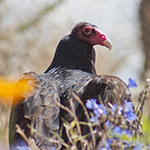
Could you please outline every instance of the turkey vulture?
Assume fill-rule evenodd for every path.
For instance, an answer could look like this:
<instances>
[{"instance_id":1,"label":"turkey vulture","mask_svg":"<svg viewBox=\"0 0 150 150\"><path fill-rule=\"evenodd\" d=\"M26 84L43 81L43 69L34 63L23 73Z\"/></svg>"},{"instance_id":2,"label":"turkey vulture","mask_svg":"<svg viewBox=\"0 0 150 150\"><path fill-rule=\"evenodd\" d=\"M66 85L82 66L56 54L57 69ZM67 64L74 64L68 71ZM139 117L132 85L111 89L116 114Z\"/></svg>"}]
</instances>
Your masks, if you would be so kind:
<instances>
[{"instance_id":1,"label":"turkey vulture","mask_svg":"<svg viewBox=\"0 0 150 150\"><path fill-rule=\"evenodd\" d=\"M81 106L74 96L74 94L82 100L83 104L85 104L87 99L94 98L99 102L101 98L103 103L122 104L124 99L131 101L130 96L130 92L125 84L122 80L117 77L104 75L98 76L95 69L95 51L93 46L98 44L107 48L111 49L112 45L105 35L99 30L97 26L90 24L86 22L81 22L75 26L70 34L62 38L58 45L52 62L48 68L44 73L39 75L33 72L25 73L22 80L29 79L28 83L32 87L28 93L23 93L20 97L21 101L17 104L12 106L10 117L9 132L9 139L10 145L16 146L21 144L25 142L20 135L16 132L15 125L18 124L23 130L27 137L32 137L35 141L36 145L40 148L47 149L51 149L54 145L57 149L61 149L64 147L58 142L56 142L57 138L56 134L59 134L60 130L63 132L62 137L67 143L68 141L65 130L62 126L63 126L63 121L71 122L73 120L73 116L59 106L61 105L71 109L70 98L73 102L73 106L77 116L78 120L83 121L87 121L83 110ZM89 132L88 127L82 126L81 128L83 136ZM36 131L33 133L27 125L33 126ZM121 94L121 98L116 97L114 90ZM19 86L20 82L19 81L15 87ZM14 100L15 98L15 94L16 90L14 93Z\"/></svg>"}]
</instances>

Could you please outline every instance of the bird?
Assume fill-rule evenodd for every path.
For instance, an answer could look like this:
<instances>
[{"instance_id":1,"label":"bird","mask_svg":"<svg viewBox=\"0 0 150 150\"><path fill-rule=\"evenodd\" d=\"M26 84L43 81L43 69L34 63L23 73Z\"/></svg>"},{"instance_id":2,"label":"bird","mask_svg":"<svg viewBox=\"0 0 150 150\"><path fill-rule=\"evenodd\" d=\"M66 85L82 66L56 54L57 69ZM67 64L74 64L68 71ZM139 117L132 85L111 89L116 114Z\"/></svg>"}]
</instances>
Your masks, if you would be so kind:
<instances>
[{"instance_id":1,"label":"bird","mask_svg":"<svg viewBox=\"0 0 150 150\"><path fill-rule=\"evenodd\" d=\"M65 147L59 142L57 135L59 135L61 130L63 133L61 138L65 141L69 143L66 134L65 129L63 126L64 121L71 122L74 117L66 111L63 107L65 107L71 111L72 105L79 121L87 121L85 115L84 111L80 103L76 100L76 96L81 100L84 105L88 99L94 98L97 99L98 103L102 100L103 103L108 104L109 101L112 104L123 104L123 100L131 101L131 94L125 82L116 76L106 75L97 75L95 67L95 50L93 46L96 45L104 46L108 49L112 49L112 43L100 29L95 25L85 22L80 22L72 29L71 33L63 37L60 41L57 47L52 61L49 66L44 73L38 74L32 71L30 72L24 73L23 78L16 84L16 88L14 92L14 101L15 99L15 95L17 95L18 89L21 85L21 80L28 80L27 84L31 86L30 91L26 92L20 94L20 99L18 103L12 106L10 115L9 128L9 139L10 147L14 149L22 144L28 144L22 137L21 135L17 133L15 125L18 124L28 138L31 137L34 139L36 146L42 149L52 149L53 146L57 149L62 149ZM81 129L82 135L86 135L90 132L88 127L82 126ZM116 96L116 92L121 94L119 98ZM80 143L77 149L81 149ZM36 131L34 133L32 128ZM96 141L99 142L100 138ZM71 105L71 100L73 104Z\"/></svg>"}]
</instances>

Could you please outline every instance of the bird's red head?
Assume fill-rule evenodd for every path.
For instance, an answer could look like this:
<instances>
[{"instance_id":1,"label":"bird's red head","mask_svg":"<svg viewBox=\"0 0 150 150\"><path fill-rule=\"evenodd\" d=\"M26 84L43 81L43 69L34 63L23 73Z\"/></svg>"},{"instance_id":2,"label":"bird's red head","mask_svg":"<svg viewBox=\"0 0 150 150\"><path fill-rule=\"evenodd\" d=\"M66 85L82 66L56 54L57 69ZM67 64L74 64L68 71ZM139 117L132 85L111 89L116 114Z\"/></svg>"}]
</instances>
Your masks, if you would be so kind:
<instances>
[{"instance_id":1,"label":"bird's red head","mask_svg":"<svg viewBox=\"0 0 150 150\"><path fill-rule=\"evenodd\" d=\"M78 24L77 24L72 31L71 34L72 35L77 38L92 45L93 46L98 44L106 47L110 49L112 48L112 46L111 41L107 39L105 35L94 25L90 24L86 22L82 22Z\"/></svg>"}]
</instances>

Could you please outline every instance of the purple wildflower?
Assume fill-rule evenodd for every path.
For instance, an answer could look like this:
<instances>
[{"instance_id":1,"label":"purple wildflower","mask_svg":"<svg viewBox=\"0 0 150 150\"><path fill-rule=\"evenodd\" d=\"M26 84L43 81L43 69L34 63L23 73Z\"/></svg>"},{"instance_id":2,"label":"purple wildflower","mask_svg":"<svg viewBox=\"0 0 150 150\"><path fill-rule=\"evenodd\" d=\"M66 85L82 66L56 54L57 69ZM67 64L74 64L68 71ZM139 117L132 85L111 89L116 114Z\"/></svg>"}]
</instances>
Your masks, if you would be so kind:
<instances>
[{"instance_id":1,"label":"purple wildflower","mask_svg":"<svg viewBox=\"0 0 150 150\"><path fill-rule=\"evenodd\" d=\"M132 102L127 102L126 99L124 103L125 103L124 108L122 107L124 106L118 105L120 106L115 105L114 104L112 108L111 108L113 116L116 112L118 115L122 115L123 110L124 112L124 116L127 120L132 121L136 119L136 114L135 116Z\"/></svg>"},{"instance_id":2,"label":"purple wildflower","mask_svg":"<svg viewBox=\"0 0 150 150\"><path fill-rule=\"evenodd\" d=\"M95 116L91 117L90 120L92 122L97 122L99 118L96 114Z\"/></svg>"},{"instance_id":3,"label":"purple wildflower","mask_svg":"<svg viewBox=\"0 0 150 150\"><path fill-rule=\"evenodd\" d=\"M128 137L132 137L133 136L131 132L131 131L126 129L125 131L124 129L124 135L125 133Z\"/></svg>"},{"instance_id":4,"label":"purple wildflower","mask_svg":"<svg viewBox=\"0 0 150 150\"><path fill-rule=\"evenodd\" d=\"M128 102L125 100L124 114L124 116L127 120L132 121L136 119L136 114L135 116L132 102Z\"/></svg>"},{"instance_id":5,"label":"purple wildflower","mask_svg":"<svg viewBox=\"0 0 150 150\"><path fill-rule=\"evenodd\" d=\"M95 109L96 104L97 106L96 99L89 99L91 100L87 101L85 105L86 105L86 108L91 109Z\"/></svg>"},{"instance_id":6,"label":"purple wildflower","mask_svg":"<svg viewBox=\"0 0 150 150\"><path fill-rule=\"evenodd\" d=\"M111 109L114 116L114 113L117 113L119 115L121 115L123 110L123 107L121 105L117 106L116 104L114 105L113 106ZM117 109L117 112L116 111Z\"/></svg>"},{"instance_id":7,"label":"purple wildflower","mask_svg":"<svg viewBox=\"0 0 150 150\"><path fill-rule=\"evenodd\" d=\"M18 146L17 149L20 150L30 150L29 147L25 146Z\"/></svg>"},{"instance_id":8,"label":"purple wildflower","mask_svg":"<svg viewBox=\"0 0 150 150\"><path fill-rule=\"evenodd\" d=\"M119 135L123 133L123 131L119 126L115 126L113 129L113 133Z\"/></svg>"},{"instance_id":9,"label":"purple wildflower","mask_svg":"<svg viewBox=\"0 0 150 150\"><path fill-rule=\"evenodd\" d=\"M109 129L110 128L113 126L113 123L108 120L106 121L106 125Z\"/></svg>"},{"instance_id":10,"label":"purple wildflower","mask_svg":"<svg viewBox=\"0 0 150 150\"><path fill-rule=\"evenodd\" d=\"M106 143L106 148L110 148L110 146L113 141L110 139L108 139Z\"/></svg>"},{"instance_id":11,"label":"purple wildflower","mask_svg":"<svg viewBox=\"0 0 150 150\"><path fill-rule=\"evenodd\" d=\"M107 110L105 106L102 104L103 105L97 104L93 110L93 113L99 117L101 116L99 115L106 115L107 114Z\"/></svg>"},{"instance_id":12,"label":"purple wildflower","mask_svg":"<svg viewBox=\"0 0 150 150\"><path fill-rule=\"evenodd\" d=\"M53 146L52 148L51 146L51 150L55 150L57 149Z\"/></svg>"},{"instance_id":13,"label":"purple wildflower","mask_svg":"<svg viewBox=\"0 0 150 150\"><path fill-rule=\"evenodd\" d=\"M98 118L102 115L106 115L107 114L107 110L105 106L102 104L101 105L96 103L96 99L91 99L87 101L85 105L87 107L85 108L92 109L93 109L93 113L96 115L90 118L91 123L92 122L94 122L98 121Z\"/></svg>"},{"instance_id":14,"label":"purple wildflower","mask_svg":"<svg viewBox=\"0 0 150 150\"><path fill-rule=\"evenodd\" d=\"M112 142L114 142L110 139L108 139L106 143L105 147L102 147L98 150L108 150L112 148L110 147Z\"/></svg>"},{"instance_id":15,"label":"purple wildflower","mask_svg":"<svg viewBox=\"0 0 150 150\"><path fill-rule=\"evenodd\" d=\"M134 79L129 78L128 82L129 80L129 82L127 86L129 88L136 88L137 87L136 80Z\"/></svg>"},{"instance_id":16,"label":"purple wildflower","mask_svg":"<svg viewBox=\"0 0 150 150\"><path fill-rule=\"evenodd\" d=\"M133 150L141 150L142 149L144 144L143 143L139 143L137 140L135 143L135 147L134 145Z\"/></svg>"}]
</instances>

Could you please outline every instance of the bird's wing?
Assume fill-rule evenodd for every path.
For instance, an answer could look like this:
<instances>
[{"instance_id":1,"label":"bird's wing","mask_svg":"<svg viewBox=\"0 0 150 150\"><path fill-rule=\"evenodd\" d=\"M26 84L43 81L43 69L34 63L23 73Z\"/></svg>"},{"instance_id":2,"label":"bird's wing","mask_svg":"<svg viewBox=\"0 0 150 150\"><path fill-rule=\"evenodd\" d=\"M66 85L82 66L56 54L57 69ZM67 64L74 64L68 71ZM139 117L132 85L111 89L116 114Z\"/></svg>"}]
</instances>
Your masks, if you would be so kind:
<instances>
[{"instance_id":1,"label":"bird's wing","mask_svg":"<svg viewBox=\"0 0 150 150\"><path fill-rule=\"evenodd\" d=\"M115 76L103 75L99 76L98 76L102 82L102 83L106 85L106 87L103 94L102 95L102 99L104 103L106 103L110 102L112 104L122 105L124 104L124 100L131 101L132 101L131 98L131 93L125 82L123 81L119 78Z\"/></svg>"},{"instance_id":2,"label":"bird's wing","mask_svg":"<svg viewBox=\"0 0 150 150\"><path fill-rule=\"evenodd\" d=\"M64 101L61 97L61 103L67 107L71 108L70 107L70 99L68 98L72 98L71 94L72 92L76 94L82 101L85 104L87 100L93 98L97 99L97 103L101 103L101 100L104 104L108 104L109 101L112 104L122 105L124 104L124 100L131 101L131 96L130 91L125 83L119 78L115 76L113 76L103 75L99 76L89 73L78 70L67 70L68 77L66 77L66 82L65 80L66 86L64 83L65 88L68 89L69 96L66 98L65 96ZM79 119L81 115L82 117L83 110L77 101L73 98L73 100L74 106L77 111L77 115ZM68 120L66 117L67 117L66 112L65 114L65 119ZM70 117L69 115L68 119ZM79 117L78 115L79 112Z\"/></svg>"},{"instance_id":3,"label":"bird's wing","mask_svg":"<svg viewBox=\"0 0 150 150\"><path fill-rule=\"evenodd\" d=\"M37 145L42 148L51 149L52 146L59 147L61 147L59 143L55 141L57 137L52 133L54 132L57 134L59 130L59 115L60 109L59 104L60 100L55 83L50 80L46 79L49 78L43 74L44 75L37 75L36 73L30 72L31 73L26 73L23 79L21 80L30 79L28 83L26 84L30 84L30 91L23 93L22 96L23 101L15 106L12 107L12 109L10 117L10 135L10 140L12 136L12 140L15 134L17 141L19 137L14 133L15 129L14 128L15 124L19 124L20 127L24 130L26 135L34 138ZM25 125L29 125L28 127Z\"/></svg>"},{"instance_id":4,"label":"bird's wing","mask_svg":"<svg viewBox=\"0 0 150 150\"><path fill-rule=\"evenodd\" d=\"M127 86L125 82L124 82L119 78L115 76L101 75L102 76L93 75L89 75L88 78L84 79L86 77L83 77L79 80L85 80L86 82L87 83L83 85L82 89L83 89L81 98L84 103L85 103L87 99L94 98L98 100L101 99L104 104L107 104L109 101L112 105L113 104L123 105L125 99L128 101L132 101L131 99L131 95L130 91ZM99 102L100 104L100 101Z\"/></svg>"}]
</instances>

